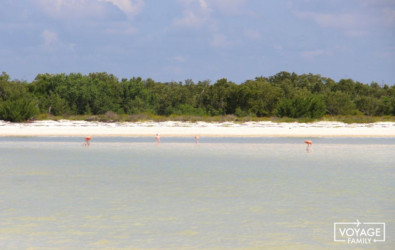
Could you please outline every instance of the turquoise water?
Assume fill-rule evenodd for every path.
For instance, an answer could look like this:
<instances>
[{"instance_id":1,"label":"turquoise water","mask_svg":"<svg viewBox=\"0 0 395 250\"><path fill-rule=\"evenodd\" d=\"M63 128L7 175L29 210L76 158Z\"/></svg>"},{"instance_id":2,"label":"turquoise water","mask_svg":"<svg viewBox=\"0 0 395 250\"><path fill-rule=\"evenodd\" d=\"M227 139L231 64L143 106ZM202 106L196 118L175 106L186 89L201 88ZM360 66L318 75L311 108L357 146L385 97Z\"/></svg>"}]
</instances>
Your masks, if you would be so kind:
<instances>
[{"instance_id":1,"label":"turquoise water","mask_svg":"<svg viewBox=\"0 0 395 250\"><path fill-rule=\"evenodd\" d=\"M387 241L366 246L357 245L362 248L394 249L395 226L395 138L313 138L313 149L308 153L302 138L201 138L199 146L190 138L162 138L161 145L154 145L153 138L139 137L111 137L93 138L91 147L83 147L81 138L65 137L1 137L0 142L0 248L60 248L64 249L83 248L159 248L172 249L237 248L291 248L310 249L351 248L346 244L333 242L333 222L346 221L385 222L387 226L386 236Z\"/></svg>"}]
</instances>

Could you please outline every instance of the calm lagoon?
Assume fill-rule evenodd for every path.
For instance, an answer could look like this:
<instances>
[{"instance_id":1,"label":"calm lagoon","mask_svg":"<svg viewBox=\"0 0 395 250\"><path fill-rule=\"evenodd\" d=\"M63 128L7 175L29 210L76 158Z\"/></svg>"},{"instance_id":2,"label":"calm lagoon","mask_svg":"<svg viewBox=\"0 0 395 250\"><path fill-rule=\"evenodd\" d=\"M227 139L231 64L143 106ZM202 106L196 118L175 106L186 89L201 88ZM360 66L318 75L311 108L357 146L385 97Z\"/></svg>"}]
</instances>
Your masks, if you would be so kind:
<instances>
[{"instance_id":1,"label":"calm lagoon","mask_svg":"<svg viewBox=\"0 0 395 250\"><path fill-rule=\"evenodd\" d=\"M379 242L369 245L356 245L361 248L395 249L395 138L313 138L313 151L307 152L302 138L201 138L199 145L194 144L193 138L162 138L161 145L155 145L153 138L141 137L94 137L90 147L82 147L83 139L74 137L0 137L0 249L45 248L80 249L95 248L145 248L186 249L225 248L261 248L340 249L356 247L333 241L333 223L354 221L386 223L386 242Z\"/></svg>"}]
</instances>

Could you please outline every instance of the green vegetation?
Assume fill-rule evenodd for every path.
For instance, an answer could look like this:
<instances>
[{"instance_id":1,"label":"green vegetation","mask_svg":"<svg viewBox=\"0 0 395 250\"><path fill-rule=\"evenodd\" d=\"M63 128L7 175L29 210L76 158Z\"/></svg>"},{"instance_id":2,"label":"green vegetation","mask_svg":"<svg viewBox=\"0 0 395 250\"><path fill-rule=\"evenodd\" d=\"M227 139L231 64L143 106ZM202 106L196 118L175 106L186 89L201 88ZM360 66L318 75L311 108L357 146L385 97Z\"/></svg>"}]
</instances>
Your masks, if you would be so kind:
<instances>
[{"instance_id":1,"label":"green vegetation","mask_svg":"<svg viewBox=\"0 0 395 250\"><path fill-rule=\"evenodd\" d=\"M66 74L39 74L31 83L12 80L4 71L0 76L0 119L17 122L33 119L81 119L93 121L134 121L147 120L162 121L167 120L190 121L233 121L238 122L268 120L283 122L326 120L338 120L346 122L369 122L381 120L393 121L395 113L395 86L380 86L376 83L365 84L348 79L343 79L337 82L319 75L308 74L298 75L294 73L282 72L270 77L258 77L240 84L236 84L226 79L221 79L212 84L208 81L200 81L196 83L188 79L184 83L178 82L162 83L149 79L133 78L120 80L110 73L94 73L83 75L78 73Z\"/></svg>"},{"instance_id":2,"label":"green vegetation","mask_svg":"<svg viewBox=\"0 0 395 250\"><path fill-rule=\"evenodd\" d=\"M8 74L2 73L0 76L0 119L11 121L19 122L31 119L34 115L38 114L38 109L36 103L36 99L33 94L29 92L26 83L22 83L17 81L10 82Z\"/></svg>"}]
</instances>

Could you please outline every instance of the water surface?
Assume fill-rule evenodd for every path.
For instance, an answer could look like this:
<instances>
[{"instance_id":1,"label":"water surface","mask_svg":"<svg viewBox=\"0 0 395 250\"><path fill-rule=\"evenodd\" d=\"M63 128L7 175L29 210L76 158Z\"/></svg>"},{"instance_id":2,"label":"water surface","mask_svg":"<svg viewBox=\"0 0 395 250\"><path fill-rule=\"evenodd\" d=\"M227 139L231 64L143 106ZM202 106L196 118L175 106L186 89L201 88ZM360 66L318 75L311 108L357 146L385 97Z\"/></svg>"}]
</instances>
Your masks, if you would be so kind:
<instances>
[{"instance_id":1,"label":"water surface","mask_svg":"<svg viewBox=\"0 0 395 250\"><path fill-rule=\"evenodd\" d=\"M190 138L162 138L161 145L154 145L153 138L141 137L100 137L93 139L90 147L82 147L82 138L68 137L0 137L0 248L6 248L158 248L176 249L227 248L281 248L324 249L349 247L341 243L333 243L333 223L339 221L381 221L387 223L387 242L366 246L381 249L390 249L394 247L395 198L395 165L394 160L395 138L313 138L313 150L307 154L302 138L201 138L199 146Z\"/></svg>"}]
</instances>

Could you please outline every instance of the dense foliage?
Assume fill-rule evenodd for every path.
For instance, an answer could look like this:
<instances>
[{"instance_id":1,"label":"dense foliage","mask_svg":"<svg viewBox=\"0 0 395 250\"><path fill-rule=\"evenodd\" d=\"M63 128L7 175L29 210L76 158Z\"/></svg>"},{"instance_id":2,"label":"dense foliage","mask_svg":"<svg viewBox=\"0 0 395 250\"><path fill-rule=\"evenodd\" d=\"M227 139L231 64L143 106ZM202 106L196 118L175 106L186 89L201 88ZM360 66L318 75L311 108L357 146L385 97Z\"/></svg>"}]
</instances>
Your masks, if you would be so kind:
<instances>
[{"instance_id":1,"label":"dense foliage","mask_svg":"<svg viewBox=\"0 0 395 250\"><path fill-rule=\"evenodd\" d=\"M38 108L36 104L36 97L31 93L29 91L26 83L15 81L10 81L8 75L3 72L0 76L0 119L11 121L20 122L31 118L39 112Z\"/></svg>"},{"instance_id":2,"label":"dense foliage","mask_svg":"<svg viewBox=\"0 0 395 250\"><path fill-rule=\"evenodd\" d=\"M88 75L83 75L78 73L66 74L40 74L30 83L12 80L4 71L0 76L0 119L12 121L22 121L30 119L39 113L48 113L54 115L91 115L103 114L109 111L119 114L133 114L148 113L167 116L176 115L213 116L219 115L254 116L261 117L266 116L319 118L326 114L333 115L347 115L364 114L370 116L395 115L395 86L380 86L376 83L364 84L348 79L343 79L338 82L318 75L310 74L298 75L294 73L282 72L270 77L258 77L240 84L236 84L226 79L221 79L212 84L208 81L200 81L195 83L191 80L187 80L183 83L179 82L162 83L149 79L144 80L139 77L119 80L114 75L105 73L92 73Z\"/></svg>"}]
</instances>

